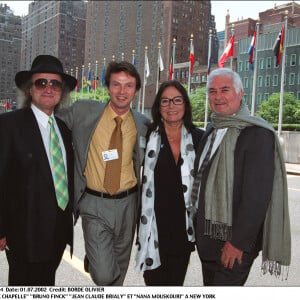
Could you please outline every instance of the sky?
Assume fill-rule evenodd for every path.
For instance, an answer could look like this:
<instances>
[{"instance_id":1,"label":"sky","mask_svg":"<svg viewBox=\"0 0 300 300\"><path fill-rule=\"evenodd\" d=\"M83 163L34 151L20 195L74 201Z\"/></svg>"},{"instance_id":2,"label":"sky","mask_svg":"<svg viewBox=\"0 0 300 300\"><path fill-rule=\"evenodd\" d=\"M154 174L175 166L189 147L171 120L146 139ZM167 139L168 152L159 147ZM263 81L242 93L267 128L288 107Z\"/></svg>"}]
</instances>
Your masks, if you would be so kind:
<instances>
[{"instance_id":1,"label":"sky","mask_svg":"<svg viewBox=\"0 0 300 300\"><path fill-rule=\"evenodd\" d=\"M212 0L212 14L215 16L217 31L221 31L225 29L225 17L227 13L227 10L229 10L230 17L230 21L232 22L243 19L251 18L257 20L259 12L269 9L273 8L275 3L279 6L285 3L293 2L292 0L288 1L271 1L269 0L265 1L259 0L261 1L216 1ZM28 4L32 1L0 1L0 3L6 3L13 10L15 14L20 16L28 14ZM300 1L296 1L296 2L300 4Z\"/></svg>"}]
</instances>

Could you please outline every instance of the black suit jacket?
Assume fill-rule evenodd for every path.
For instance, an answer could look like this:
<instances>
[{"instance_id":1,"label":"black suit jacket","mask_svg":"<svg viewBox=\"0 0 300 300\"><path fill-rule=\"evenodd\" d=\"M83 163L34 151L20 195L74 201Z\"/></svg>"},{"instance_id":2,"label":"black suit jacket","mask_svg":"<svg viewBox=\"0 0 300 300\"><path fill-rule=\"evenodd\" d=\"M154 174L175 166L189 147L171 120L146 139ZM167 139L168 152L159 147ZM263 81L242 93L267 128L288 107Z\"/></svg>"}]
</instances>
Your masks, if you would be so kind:
<instances>
[{"instance_id":1,"label":"black suit jacket","mask_svg":"<svg viewBox=\"0 0 300 300\"><path fill-rule=\"evenodd\" d=\"M251 126L242 130L238 138L234 154L234 176L233 199L233 214L232 237L231 242L234 246L247 253L254 253L261 250L262 234L263 225L268 205L271 199L274 171L274 136L272 132L266 129L255 126ZM204 235L205 204L204 199L205 186L211 164L214 158L214 155L206 168L203 174L199 199L199 206L196 219L196 239L199 255L202 260L219 260L221 257L221 250L224 245L224 242ZM199 158L208 135L213 128L208 128L208 131L200 145L197 154L195 162L198 167Z\"/></svg>"},{"instance_id":2,"label":"black suit jacket","mask_svg":"<svg viewBox=\"0 0 300 300\"><path fill-rule=\"evenodd\" d=\"M15 256L30 262L38 262L50 260L56 254L54 250L57 242L73 245L73 222L72 217L73 195L73 153L71 137L71 133L62 121L56 119L65 145L67 161L69 192L70 197L68 205L64 212L60 212L57 204L54 185L48 160L37 121L31 109L27 108L0 115L0 139L1 143L0 156L0 238L6 237L9 249ZM56 226L58 213L63 226L61 230L62 238L57 236Z\"/></svg>"}]
</instances>

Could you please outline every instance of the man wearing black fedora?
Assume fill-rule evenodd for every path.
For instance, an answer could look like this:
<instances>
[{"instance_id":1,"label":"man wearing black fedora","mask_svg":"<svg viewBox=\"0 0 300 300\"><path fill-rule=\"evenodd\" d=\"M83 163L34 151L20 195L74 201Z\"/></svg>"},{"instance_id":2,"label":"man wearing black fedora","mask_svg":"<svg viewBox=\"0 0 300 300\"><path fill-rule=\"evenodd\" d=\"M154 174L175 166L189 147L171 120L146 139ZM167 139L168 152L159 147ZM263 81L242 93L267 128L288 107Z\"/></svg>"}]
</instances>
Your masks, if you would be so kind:
<instances>
[{"instance_id":1,"label":"man wearing black fedora","mask_svg":"<svg viewBox=\"0 0 300 300\"><path fill-rule=\"evenodd\" d=\"M73 153L71 137L71 133L62 121L54 117L54 110L68 98L70 91L74 89L77 83L75 78L64 73L62 64L57 58L49 55L40 55L35 58L29 71L19 71L15 77L15 83L25 98L22 109L0 115L0 138L1 142L0 161L0 250L6 250L9 267L8 285L42 286L42 285L55 285L55 272L61 260L65 247L69 243L72 253L73 241L73 219L72 215L73 197Z\"/></svg>"}]
</instances>

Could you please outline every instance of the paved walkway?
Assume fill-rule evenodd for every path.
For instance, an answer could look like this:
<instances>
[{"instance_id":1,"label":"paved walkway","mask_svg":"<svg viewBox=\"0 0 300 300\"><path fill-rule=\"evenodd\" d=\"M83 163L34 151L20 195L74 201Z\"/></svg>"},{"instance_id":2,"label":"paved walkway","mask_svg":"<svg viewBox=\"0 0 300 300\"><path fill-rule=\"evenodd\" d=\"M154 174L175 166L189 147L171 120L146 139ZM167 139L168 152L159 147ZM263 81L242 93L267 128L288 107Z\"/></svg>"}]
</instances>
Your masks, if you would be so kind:
<instances>
[{"instance_id":1,"label":"paved walkway","mask_svg":"<svg viewBox=\"0 0 300 300\"><path fill-rule=\"evenodd\" d=\"M286 163L286 170L288 174L291 174L300 175L300 164L294 164Z\"/></svg>"}]
</instances>

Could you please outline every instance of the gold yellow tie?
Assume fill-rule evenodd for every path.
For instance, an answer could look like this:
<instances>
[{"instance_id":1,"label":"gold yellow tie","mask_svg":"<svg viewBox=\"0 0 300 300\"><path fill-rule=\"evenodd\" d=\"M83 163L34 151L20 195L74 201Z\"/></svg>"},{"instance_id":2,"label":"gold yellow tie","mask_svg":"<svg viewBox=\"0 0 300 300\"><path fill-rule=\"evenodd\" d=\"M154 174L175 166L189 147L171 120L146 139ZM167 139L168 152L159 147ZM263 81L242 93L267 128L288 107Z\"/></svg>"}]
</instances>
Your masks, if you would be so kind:
<instances>
[{"instance_id":1,"label":"gold yellow tie","mask_svg":"<svg viewBox=\"0 0 300 300\"><path fill-rule=\"evenodd\" d=\"M122 160L122 135L121 128L122 118L117 116L118 117L115 117L116 126L112 134L109 146L109 150L113 149L117 149L118 155L118 159L111 160L106 162L105 174L104 183L104 187L109 194L112 195L116 193L116 192L120 187L121 168Z\"/></svg>"}]
</instances>

